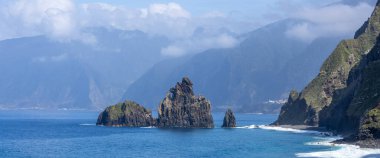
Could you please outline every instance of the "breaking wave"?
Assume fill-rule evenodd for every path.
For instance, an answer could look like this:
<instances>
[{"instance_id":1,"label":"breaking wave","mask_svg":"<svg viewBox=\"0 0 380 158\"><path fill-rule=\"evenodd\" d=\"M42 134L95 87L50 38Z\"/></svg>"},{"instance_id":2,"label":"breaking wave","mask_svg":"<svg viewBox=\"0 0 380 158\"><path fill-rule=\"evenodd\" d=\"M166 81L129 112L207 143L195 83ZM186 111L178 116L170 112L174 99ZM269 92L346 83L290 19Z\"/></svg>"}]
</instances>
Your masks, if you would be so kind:
<instances>
[{"instance_id":1,"label":"breaking wave","mask_svg":"<svg viewBox=\"0 0 380 158\"><path fill-rule=\"evenodd\" d=\"M286 132L299 133L303 133L319 135L325 136L329 136L333 135L329 132L324 132L309 130L305 130L290 128L274 126L262 125L248 125L250 126L246 126L236 127L237 128L254 129L256 129L255 128L267 130L276 131Z\"/></svg>"},{"instance_id":2,"label":"breaking wave","mask_svg":"<svg viewBox=\"0 0 380 158\"><path fill-rule=\"evenodd\" d=\"M300 157L305 157L326 158L359 158L363 157L374 158L380 158L380 149L359 148L359 146L346 144L337 144L331 143L334 141L343 138L339 136L332 136L332 134L327 132L323 132L308 130L304 130L289 128L273 126L263 125L250 125L248 126L237 127L237 128L254 129L259 129L276 131L287 132L297 133L312 134L317 136L317 141L305 143L305 145L318 146L327 146L332 147L332 150L324 151L320 151L304 153L296 153L295 156Z\"/></svg>"},{"instance_id":3,"label":"breaking wave","mask_svg":"<svg viewBox=\"0 0 380 158\"><path fill-rule=\"evenodd\" d=\"M326 158L344 158L348 157L353 158L359 158L364 157L373 158L380 157L380 149L361 148L358 146L346 144L335 144L330 142L337 140L342 138L338 137L328 137L326 138L317 138L321 140L319 141L313 142L309 142L304 145L308 145L327 146L338 148L336 150L322 151L303 153L296 153L297 158L298 157L305 157Z\"/></svg>"},{"instance_id":4,"label":"breaking wave","mask_svg":"<svg viewBox=\"0 0 380 158\"><path fill-rule=\"evenodd\" d=\"M158 128L153 126L149 126L147 127L139 127L142 128Z\"/></svg>"},{"instance_id":5,"label":"breaking wave","mask_svg":"<svg viewBox=\"0 0 380 158\"><path fill-rule=\"evenodd\" d=\"M260 127L256 125L248 125L250 126L246 126L236 127L237 128L248 129L252 129Z\"/></svg>"}]
</instances>

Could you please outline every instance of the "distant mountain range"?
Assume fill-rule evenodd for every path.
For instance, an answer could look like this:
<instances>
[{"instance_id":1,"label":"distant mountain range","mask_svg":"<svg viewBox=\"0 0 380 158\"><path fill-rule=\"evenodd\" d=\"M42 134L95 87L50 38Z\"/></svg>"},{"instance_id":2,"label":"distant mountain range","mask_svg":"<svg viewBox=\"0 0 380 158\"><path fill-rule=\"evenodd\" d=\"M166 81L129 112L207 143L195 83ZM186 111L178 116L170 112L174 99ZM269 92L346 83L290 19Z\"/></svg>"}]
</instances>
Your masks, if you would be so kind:
<instances>
[{"instance_id":1,"label":"distant mountain range","mask_svg":"<svg viewBox=\"0 0 380 158\"><path fill-rule=\"evenodd\" d=\"M227 107L232 107L240 111L267 112L273 112L279 109L280 105L269 101L270 99L274 100L286 98L289 90L293 88L300 89L318 73L319 66L332 50L342 37L317 39L309 43L304 42L290 38L286 35L286 31L290 27L303 22L289 19L271 24L245 35L245 39L237 47L229 49L215 49L206 51L193 56L188 56L180 58L166 60L157 64L129 87L124 98L134 100L146 106L155 108L165 94L165 90L182 77L187 76L191 78L195 84L195 92L205 96L209 97L215 110L223 110Z\"/></svg>"},{"instance_id":2,"label":"distant mountain range","mask_svg":"<svg viewBox=\"0 0 380 158\"><path fill-rule=\"evenodd\" d=\"M127 31L105 28L90 28L85 31L93 36L97 43L84 43L80 41L55 41L43 36L27 37L0 41L0 109L37 109L41 108L54 109L100 109L125 99L133 100L149 108L156 108L160 101L164 97L168 87L185 76L190 77L195 84L194 92L203 95L210 99L215 111L231 107L236 111L251 112L277 112L291 89L301 90L312 79L318 74L320 66L341 39L347 37L334 37L318 38L310 42L305 42L289 37L285 32L291 27L304 22L300 20L288 19L273 23L243 35L236 35L226 30L220 30L227 34L235 37L241 41L238 45L232 48L220 49L212 49L197 53L174 58L165 57L160 52L174 42L166 37L150 35L140 31ZM202 28L195 30L194 35L202 35ZM355 5L357 1L345 0L344 3ZM370 0L362 2L374 2Z\"/></svg>"},{"instance_id":3,"label":"distant mountain range","mask_svg":"<svg viewBox=\"0 0 380 158\"><path fill-rule=\"evenodd\" d=\"M68 109L101 109L107 105L118 101L128 86L148 69L157 62L163 59L160 53L161 49L168 45L169 41L165 37L151 36L139 31L122 31L113 29L93 28L87 30L96 37L97 43L92 45L82 43L78 41L64 42L57 42L43 36L21 38L2 41L0 43L0 108L46 108L59 109L63 108Z\"/></svg>"}]
</instances>

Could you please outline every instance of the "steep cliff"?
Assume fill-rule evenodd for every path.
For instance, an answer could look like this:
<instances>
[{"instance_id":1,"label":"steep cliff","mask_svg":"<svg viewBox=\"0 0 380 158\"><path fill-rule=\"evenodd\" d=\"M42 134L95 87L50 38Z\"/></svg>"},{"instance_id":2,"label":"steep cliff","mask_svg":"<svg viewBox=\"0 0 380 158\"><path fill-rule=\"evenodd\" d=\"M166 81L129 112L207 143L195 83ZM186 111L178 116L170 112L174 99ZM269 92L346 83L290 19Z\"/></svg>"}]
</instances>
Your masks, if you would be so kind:
<instances>
[{"instance_id":1,"label":"steep cliff","mask_svg":"<svg viewBox=\"0 0 380 158\"><path fill-rule=\"evenodd\" d=\"M158 114L157 125L158 127L191 128L214 128L213 119L211 113L211 105L209 101L205 97L201 96L195 96L193 90L193 84L188 77L183 78L181 83L177 83L176 86L170 89L166 96L160 104L158 108Z\"/></svg>"},{"instance_id":2,"label":"steep cliff","mask_svg":"<svg viewBox=\"0 0 380 158\"><path fill-rule=\"evenodd\" d=\"M373 49L365 56L363 58L359 64L352 69L349 76L347 88L341 90L340 94L334 96L332 104L329 106L324 108L320 113L320 121L319 126L323 126L335 131L346 136L345 141L353 142L355 144L366 147L373 147L380 148L380 72L380 37Z\"/></svg>"},{"instance_id":3,"label":"steep cliff","mask_svg":"<svg viewBox=\"0 0 380 158\"><path fill-rule=\"evenodd\" d=\"M120 103L106 108L99 116L96 124L98 125L111 126L119 126L136 127L140 127L153 126L154 124L154 120L152 116L151 111L148 110L136 103L131 101L125 101L124 103Z\"/></svg>"},{"instance_id":4,"label":"steep cliff","mask_svg":"<svg viewBox=\"0 0 380 158\"><path fill-rule=\"evenodd\" d=\"M349 89L355 89L355 86L347 86L353 82L357 82L357 80L354 81L352 71L357 68L360 62L373 47L376 41L376 38L380 32L380 4L378 2L372 15L356 33L354 39L342 41L323 64L317 77L310 82L303 90L300 94L292 93L288 102L282 108L279 118L274 124L278 125L287 124L299 124L315 126L320 125L320 113L323 108L328 109L329 106L333 106L340 105L344 102L349 102L347 98L352 97L354 90ZM334 117L344 118L343 110L338 112L334 113ZM324 116L329 114L321 114Z\"/></svg>"}]
</instances>

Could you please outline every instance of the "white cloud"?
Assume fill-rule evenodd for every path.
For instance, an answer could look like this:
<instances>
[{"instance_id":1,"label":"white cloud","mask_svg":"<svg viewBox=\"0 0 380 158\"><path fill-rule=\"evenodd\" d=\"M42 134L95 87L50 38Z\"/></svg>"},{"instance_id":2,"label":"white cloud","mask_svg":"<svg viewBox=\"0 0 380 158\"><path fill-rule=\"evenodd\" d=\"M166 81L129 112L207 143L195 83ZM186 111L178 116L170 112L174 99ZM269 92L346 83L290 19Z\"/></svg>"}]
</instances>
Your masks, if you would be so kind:
<instances>
[{"instance_id":1,"label":"white cloud","mask_svg":"<svg viewBox=\"0 0 380 158\"><path fill-rule=\"evenodd\" d=\"M42 24L47 28L43 31L47 31L46 35L47 34L53 37L60 38L65 38L69 37L73 34L75 34L77 30L75 29L77 28L75 22L67 11L61 10L57 8L47 8L45 12L46 17L43 19Z\"/></svg>"},{"instance_id":2,"label":"white cloud","mask_svg":"<svg viewBox=\"0 0 380 158\"><path fill-rule=\"evenodd\" d=\"M154 34L164 35L173 38L185 37L191 35L193 26L192 25L192 21L191 14L183 8L178 4L174 3L162 4L152 4L146 8L139 8L131 9L124 6L116 6L104 3L90 3L86 4L82 4L80 8L81 23L81 27L92 27L96 26L103 27L111 27L124 30L140 30L147 33Z\"/></svg>"},{"instance_id":3,"label":"white cloud","mask_svg":"<svg viewBox=\"0 0 380 158\"><path fill-rule=\"evenodd\" d=\"M3 22L0 25L0 40L10 38L38 35L45 35L55 40L64 42L74 40L79 40L84 43L93 44L97 43L96 37L84 31L86 28L95 27L99 27L114 28L124 30L140 30L149 34L163 35L170 38L173 42L171 46L163 49L161 53L166 56L179 56L188 53L194 53L211 48L228 48L236 45L237 41L235 38L222 32L214 31L219 29L238 31L242 30L243 27L247 28L247 24L238 22L218 11L214 11L195 17L180 5L176 3L158 4L160 3L151 4L144 8L128 8L123 5L114 5L106 3L94 3L76 4L70 0L19 0L15 1L10 1L0 2L1 6L0 18ZM205 28L201 34L194 36L193 33L199 27Z\"/></svg>"},{"instance_id":4,"label":"white cloud","mask_svg":"<svg viewBox=\"0 0 380 158\"><path fill-rule=\"evenodd\" d=\"M40 35L45 35L55 40L64 41L78 40L84 43L91 44L96 44L97 40L95 36L83 31L90 27L99 27L114 28L124 30L140 30L146 33L156 35L163 35L169 38L174 42L166 48L162 49L162 54L168 56L176 56L188 53L196 53L211 48L229 48L235 46L238 42L230 32L239 34L250 31L261 25L259 20L254 20L239 14L239 16L234 13L226 13L215 10L196 16L193 15L181 5L176 3L169 3L161 4L159 3L151 4L141 8L129 8L124 5L115 5L107 3L85 3L83 4L75 3L71 0L8 0L0 2L0 40L18 37ZM279 0L277 12L270 12L265 15L272 17L269 21L274 19L278 20L286 16L304 20L305 22L290 28L286 33L291 37L298 38L302 40L309 41L322 36L327 36L347 34L352 34L368 16L373 7L363 3L356 6L338 5L334 5L318 8L310 2L307 3L302 0ZM199 34L194 34L200 26L205 29Z\"/></svg>"},{"instance_id":5,"label":"white cloud","mask_svg":"<svg viewBox=\"0 0 380 158\"><path fill-rule=\"evenodd\" d=\"M167 56L176 57L181 56L185 54L185 50L182 48L178 46L172 45L167 47L166 47L161 50L162 55Z\"/></svg>"},{"instance_id":6,"label":"white cloud","mask_svg":"<svg viewBox=\"0 0 380 158\"><path fill-rule=\"evenodd\" d=\"M313 40L317 38L319 36L311 31L311 27L310 23L305 22L303 23L297 24L294 26L290 28L286 31L286 33L288 36L297 38L303 41L307 41L308 42Z\"/></svg>"},{"instance_id":7,"label":"white cloud","mask_svg":"<svg viewBox=\"0 0 380 158\"><path fill-rule=\"evenodd\" d=\"M218 36L216 40L215 39L216 43L215 44L220 48L231 48L235 46L238 43L237 39L236 39L233 37L225 34L221 34L223 35Z\"/></svg>"},{"instance_id":8,"label":"white cloud","mask_svg":"<svg viewBox=\"0 0 380 158\"><path fill-rule=\"evenodd\" d=\"M76 28L75 23L72 19L72 13L74 12L75 8L74 4L70 1L64 0L57 0L53 1L47 0L37 0L33 1L23 0L16 1L3 1L0 10L0 19L2 22L0 25L1 30L0 35L0 39L14 38L15 37L30 36L42 33L55 36L60 36L67 33L74 31Z\"/></svg>"},{"instance_id":9,"label":"white cloud","mask_svg":"<svg viewBox=\"0 0 380 158\"><path fill-rule=\"evenodd\" d=\"M172 18L189 18L191 17L190 13L182 8L179 4L173 3L170 3L166 4L154 4L150 5L148 10L150 14L154 15L156 14L161 15L168 16Z\"/></svg>"},{"instance_id":10,"label":"white cloud","mask_svg":"<svg viewBox=\"0 0 380 158\"><path fill-rule=\"evenodd\" d=\"M166 56L177 57L185 54L202 52L208 49L215 48L231 48L237 45L238 44L238 40L234 37L230 35L224 33L222 34L216 34L209 36L196 36L196 35L191 38L186 39L177 41L175 42L171 45L161 50L161 53Z\"/></svg>"},{"instance_id":11,"label":"white cloud","mask_svg":"<svg viewBox=\"0 0 380 158\"><path fill-rule=\"evenodd\" d=\"M32 62L42 63L49 62L57 62L66 61L64 60L68 59L68 55L65 53L63 54L62 54L55 56L44 56L36 57L32 59Z\"/></svg>"},{"instance_id":12,"label":"white cloud","mask_svg":"<svg viewBox=\"0 0 380 158\"><path fill-rule=\"evenodd\" d=\"M341 4L330 5L325 7L319 8L304 8L298 11L292 15L292 17L306 21L291 28L286 32L290 37L294 37L306 41L310 41L316 38L320 37L343 36L352 35L363 23L369 16L373 9L373 7L366 3L359 3L358 5L352 6Z\"/></svg>"}]
</instances>

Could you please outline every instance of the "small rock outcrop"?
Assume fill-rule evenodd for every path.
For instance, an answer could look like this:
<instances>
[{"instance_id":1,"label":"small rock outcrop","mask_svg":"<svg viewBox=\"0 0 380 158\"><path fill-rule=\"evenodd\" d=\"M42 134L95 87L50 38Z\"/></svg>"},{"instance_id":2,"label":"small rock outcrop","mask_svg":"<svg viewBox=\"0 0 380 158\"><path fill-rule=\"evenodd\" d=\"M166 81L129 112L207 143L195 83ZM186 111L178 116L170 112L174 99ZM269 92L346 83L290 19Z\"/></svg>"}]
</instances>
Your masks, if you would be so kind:
<instances>
[{"instance_id":1,"label":"small rock outcrop","mask_svg":"<svg viewBox=\"0 0 380 158\"><path fill-rule=\"evenodd\" d=\"M225 114L222 127L225 128L231 128L236 127L236 120L234 115L231 109L228 109Z\"/></svg>"},{"instance_id":2,"label":"small rock outcrop","mask_svg":"<svg viewBox=\"0 0 380 158\"><path fill-rule=\"evenodd\" d=\"M165 128L214 128L213 118L211 112L211 105L209 101L205 97L201 96L195 96L193 90L193 84L189 78L184 77L181 83L177 83L176 86L170 89L166 96L160 104L158 108L158 113L157 126Z\"/></svg>"},{"instance_id":3,"label":"small rock outcrop","mask_svg":"<svg viewBox=\"0 0 380 158\"><path fill-rule=\"evenodd\" d=\"M101 112L99 116L96 124L98 125L111 126L116 126L137 127L142 127L153 126L154 124L154 120L152 116L151 111L146 109L138 104L132 101L124 101L126 102L115 104L117 105L110 106L106 108L103 112Z\"/></svg>"}]
</instances>

